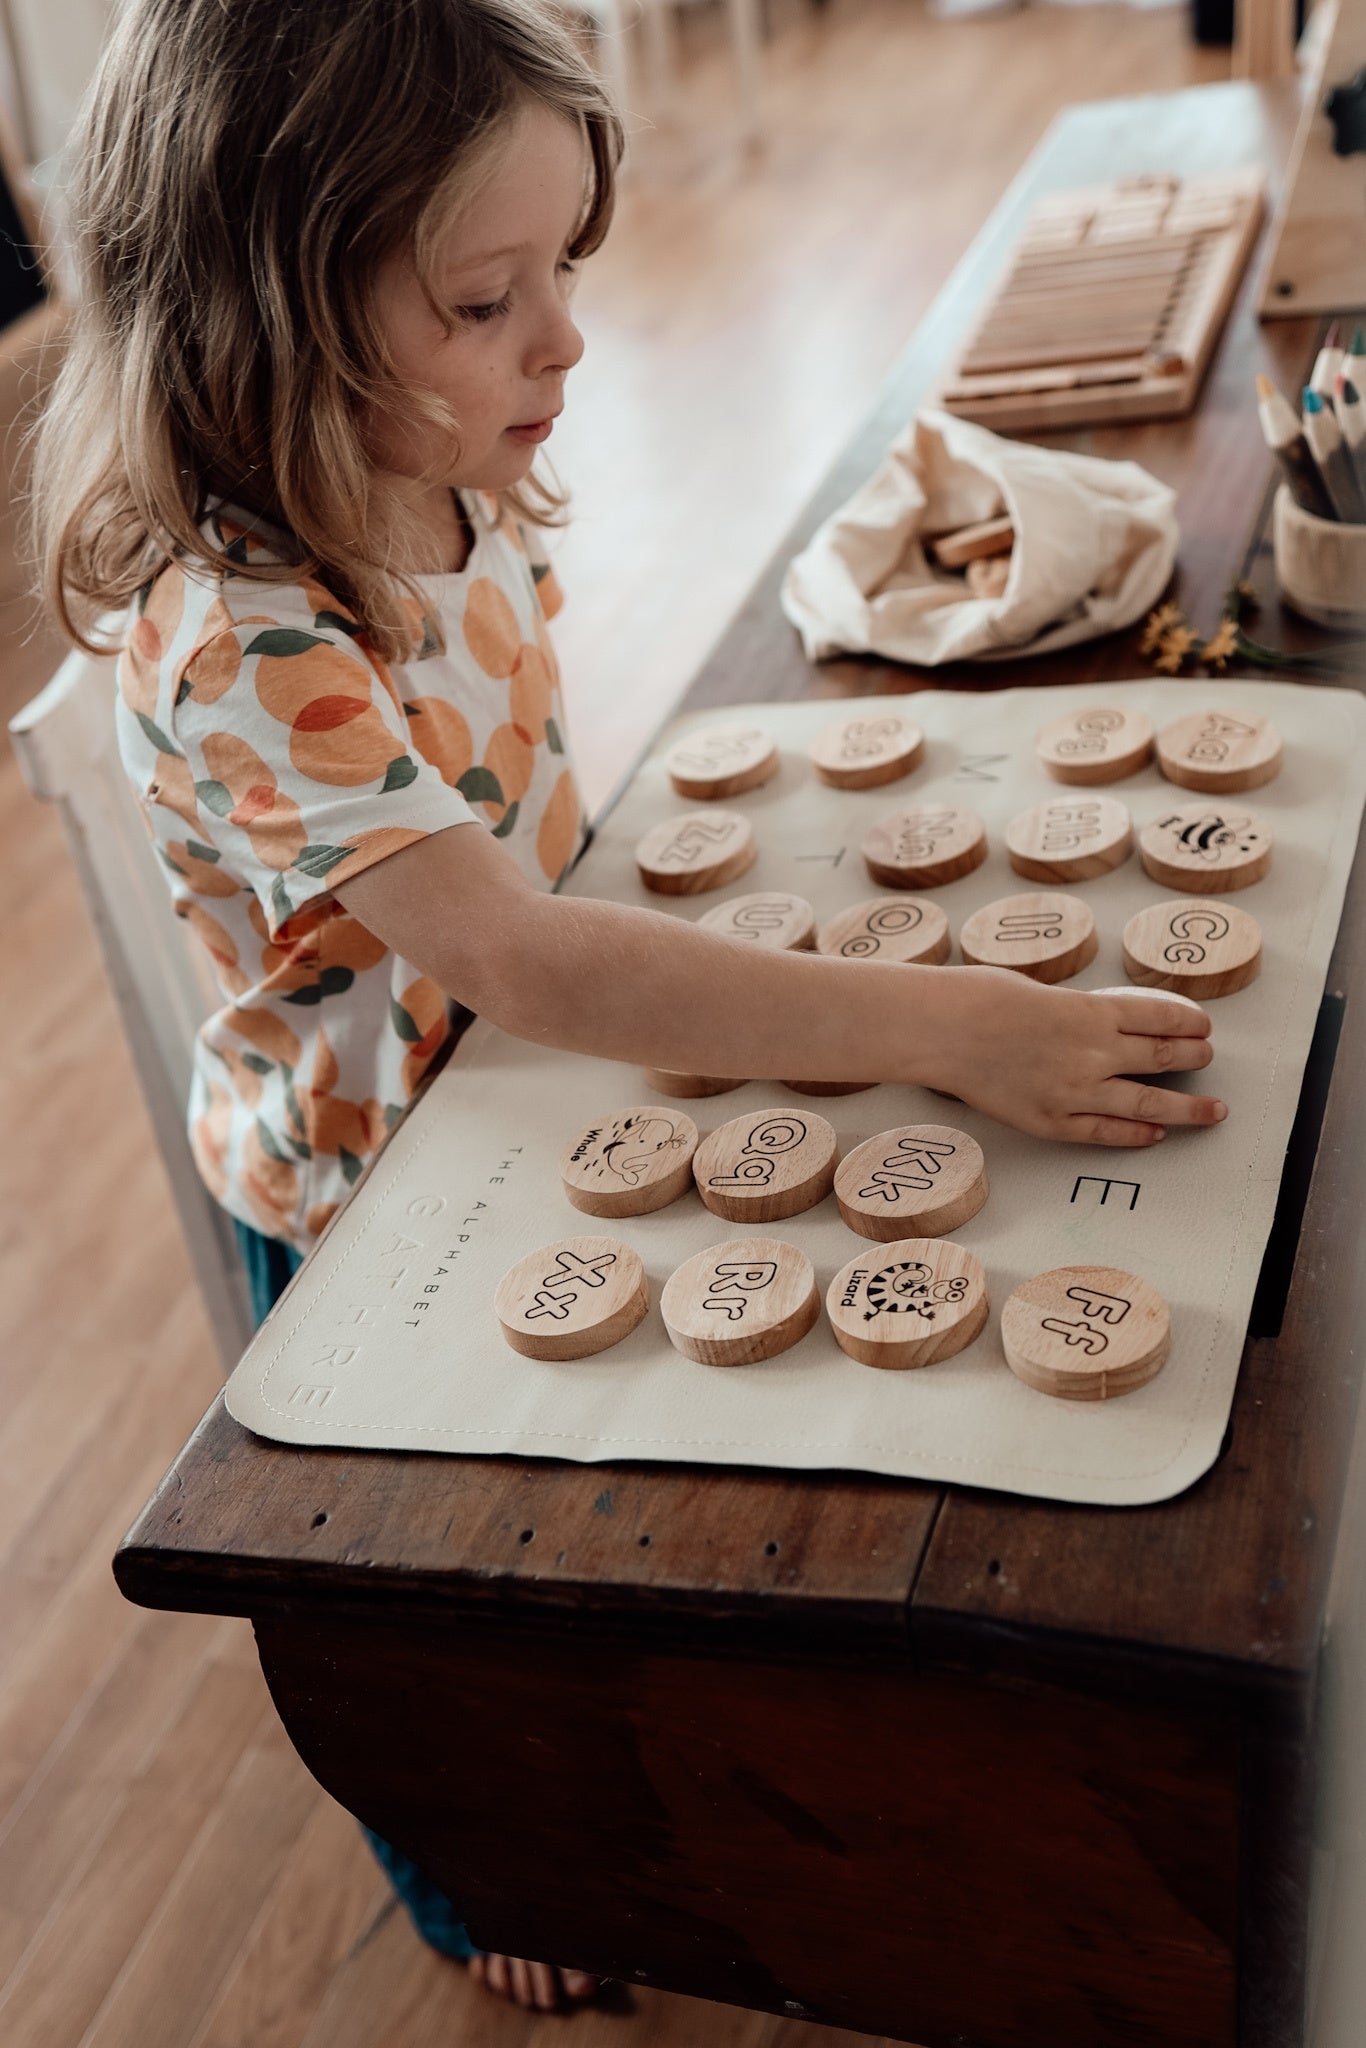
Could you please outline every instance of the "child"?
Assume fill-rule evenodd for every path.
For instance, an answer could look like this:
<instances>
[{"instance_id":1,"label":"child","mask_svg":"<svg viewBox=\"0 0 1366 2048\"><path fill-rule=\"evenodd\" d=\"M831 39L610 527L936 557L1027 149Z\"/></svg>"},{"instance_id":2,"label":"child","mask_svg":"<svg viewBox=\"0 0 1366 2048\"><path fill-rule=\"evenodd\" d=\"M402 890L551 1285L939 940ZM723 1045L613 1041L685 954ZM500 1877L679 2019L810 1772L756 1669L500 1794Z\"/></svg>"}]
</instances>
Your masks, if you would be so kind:
<instances>
[{"instance_id":1,"label":"child","mask_svg":"<svg viewBox=\"0 0 1366 2048\"><path fill-rule=\"evenodd\" d=\"M202 1032L190 1125L206 1182L237 1221L265 1298L308 1249L447 1047L461 1005L532 1041L668 1069L760 1078L925 1082L1042 1136L1135 1146L1224 1115L1221 1103L1120 1077L1202 1068L1211 1058L1206 1017L1158 996L1123 999L1057 990L996 970L898 967L751 950L678 917L554 894L580 843L580 818L547 622L558 600L538 537L563 502L531 473L583 345L568 308L574 267L600 244L610 221L621 128L592 69L535 0L130 0L89 99L72 200L83 302L38 449L37 499L50 603L85 645L101 613L132 604L119 674L118 737L179 911L212 955L224 1005ZM590 1983L500 1958L479 1964L486 1978L530 2003Z\"/></svg>"}]
</instances>

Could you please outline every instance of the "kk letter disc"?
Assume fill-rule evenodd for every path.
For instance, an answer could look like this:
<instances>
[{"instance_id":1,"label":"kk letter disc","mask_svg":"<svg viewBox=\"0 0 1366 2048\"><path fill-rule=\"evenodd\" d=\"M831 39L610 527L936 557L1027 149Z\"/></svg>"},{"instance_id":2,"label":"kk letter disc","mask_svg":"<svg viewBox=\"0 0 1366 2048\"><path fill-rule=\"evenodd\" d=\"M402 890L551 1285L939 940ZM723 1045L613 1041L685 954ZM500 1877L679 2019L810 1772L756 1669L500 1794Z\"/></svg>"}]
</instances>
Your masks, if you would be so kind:
<instances>
[{"instance_id":1,"label":"kk letter disc","mask_svg":"<svg viewBox=\"0 0 1366 2048\"><path fill-rule=\"evenodd\" d=\"M937 1237L958 1228L984 1207L989 1192L984 1155L972 1136L947 1126L923 1124L889 1130L871 1138L846 1155L835 1174L835 1191L841 1215L848 1227L868 1238L887 1241L908 1236Z\"/></svg>"}]
</instances>

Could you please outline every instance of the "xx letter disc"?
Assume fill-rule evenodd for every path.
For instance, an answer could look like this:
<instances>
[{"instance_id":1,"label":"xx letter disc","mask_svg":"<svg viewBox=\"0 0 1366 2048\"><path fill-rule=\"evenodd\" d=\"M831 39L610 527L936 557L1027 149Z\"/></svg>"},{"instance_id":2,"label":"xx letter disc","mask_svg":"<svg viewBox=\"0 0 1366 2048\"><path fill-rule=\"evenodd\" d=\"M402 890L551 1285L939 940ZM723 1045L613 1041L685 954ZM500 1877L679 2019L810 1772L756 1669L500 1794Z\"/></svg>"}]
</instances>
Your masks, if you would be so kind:
<instances>
[{"instance_id":1,"label":"xx letter disc","mask_svg":"<svg viewBox=\"0 0 1366 2048\"><path fill-rule=\"evenodd\" d=\"M819 1297L811 1262L799 1249L776 1239L746 1238L725 1243L695 1255L676 1270L662 1290L661 1311L671 1341L682 1354L709 1366L744 1365L772 1357L795 1345L814 1325L819 1315Z\"/></svg>"},{"instance_id":2,"label":"xx letter disc","mask_svg":"<svg viewBox=\"0 0 1366 2048\"><path fill-rule=\"evenodd\" d=\"M943 806L901 811L880 819L866 834L862 844L863 856L872 878L884 886L911 889L944 885L968 874L985 861L987 850L986 828L978 814L966 809Z\"/></svg>"},{"instance_id":3,"label":"xx letter disc","mask_svg":"<svg viewBox=\"0 0 1366 2048\"><path fill-rule=\"evenodd\" d=\"M495 1293L495 1310L506 1341L516 1351L533 1359L556 1361L576 1360L604 1350L619 1342L642 1321L648 1310L648 1284L640 1257L626 1245L607 1237L572 1237L550 1244L522 1259L504 1274Z\"/></svg>"},{"instance_id":4,"label":"xx letter disc","mask_svg":"<svg viewBox=\"0 0 1366 2048\"><path fill-rule=\"evenodd\" d=\"M1072 1399L1107 1399L1132 1391L1154 1378L1169 1356L1170 1318L1167 1302L1149 1283L1126 1271L1101 1267L1074 1266L1051 1270L1022 1284L1009 1297L1002 1312L1001 1331L1006 1360L1016 1376L1041 1392Z\"/></svg>"},{"instance_id":5,"label":"xx letter disc","mask_svg":"<svg viewBox=\"0 0 1366 2048\"><path fill-rule=\"evenodd\" d=\"M968 963L1007 967L1048 985L1066 980L1094 960L1098 947L1094 918L1088 906L1077 897L1053 893L1034 893L999 899L974 913L963 926L959 939L964 958Z\"/></svg>"},{"instance_id":6,"label":"xx letter disc","mask_svg":"<svg viewBox=\"0 0 1366 2048\"><path fill-rule=\"evenodd\" d=\"M1190 713L1165 727L1157 737L1157 762L1165 778L1189 789L1223 795L1245 792L1270 781L1281 771L1283 750L1279 732L1271 721L1253 712L1234 715L1218 711Z\"/></svg>"},{"instance_id":7,"label":"xx letter disc","mask_svg":"<svg viewBox=\"0 0 1366 2048\"><path fill-rule=\"evenodd\" d=\"M770 735L758 727L738 725L703 729L689 734L668 753L665 765L675 791L686 799L705 802L726 799L763 785L777 773L780 764L778 749Z\"/></svg>"},{"instance_id":8,"label":"xx letter disc","mask_svg":"<svg viewBox=\"0 0 1366 2048\"><path fill-rule=\"evenodd\" d=\"M898 964L940 964L948 959L951 949L948 920L942 909L931 901L910 896L882 897L858 903L835 915L820 931L816 944L821 954L852 959L871 959Z\"/></svg>"},{"instance_id":9,"label":"xx letter disc","mask_svg":"<svg viewBox=\"0 0 1366 2048\"><path fill-rule=\"evenodd\" d=\"M1237 992L1251 983L1261 971L1262 935L1256 920L1233 904L1186 899L1157 904L1132 917L1123 932L1123 962L1130 979L1144 987L1168 989L1202 1001Z\"/></svg>"},{"instance_id":10,"label":"xx letter disc","mask_svg":"<svg viewBox=\"0 0 1366 2048\"><path fill-rule=\"evenodd\" d=\"M1060 797L1019 814L1007 829L1007 849L1012 868L1024 878L1043 883L1074 883L1090 880L1123 864L1133 848L1133 831L1128 809L1118 799L1101 794Z\"/></svg>"},{"instance_id":11,"label":"xx letter disc","mask_svg":"<svg viewBox=\"0 0 1366 2048\"><path fill-rule=\"evenodd\" d=\"M732 882L751 867L758 854L750 823L739 814L718 809L704 809L663 821L644 835L637 845L635 856L641 879L647 888L658 893L681 895L700 893Z\"/></svg>"},{"instance_id":12,"label":"xx letter disc","mask_svg":"<svg viewBox=\"0 0 1366 2048\"><path fill-rule=\"evenodd\" d=\"M1045 770L1057 781L1077 785L1101 785L1125 778L1145 767L1153 751L1154 729L1150 716L1141 710L1095 707L1068 713L1047 725L1038 736L1035 750Z\"/></svg>"},{"instance_id":13,"label":"xx letter disc","mask_svg":"<svg viewBox=\"0 0 1366 2048\"><path fill-rule=\"evenodd\" d=\"M983 1329L989 1313L986 1280L979 1261L961 1246L944 1239L906 1238L862 1252L836 1275L827 1292L827 1309L837 1344L850 1356L869 1366L899 1369L929 1365L963 1351Z\"/></svg>"},{"instance_id":14,"label":"xx letter disc","mask_svg":"<svg viewBox=\"0 0 1366 2048\"><path fill-rule=\"evenodd\" d=\"M695 1123L681 1110L639 1106L608 1115L577 1133L565 1147L558 1165L566 1196L575 1209L606 1218L644 1214L665 1207L683 1194L692 1185L692 1161L699 1137Z\"/></svg>"},{"instance_id":15,"label":"xx letter disc","mask_svg":"<svg viewBox=\"0 0 1366 2048\"><path fill-rule=\"evenodd\" d=\"M835 1175L835 1193L844 1223L864 1237L887 1241L907 1236L938 1237L960 1227L984 1206L989 1192L984 1155L972 1136L947 1126L922 1124L885 1131L855 1148L842 1160Z\"/></svg>"},{"instance_id":16,"label":"xx letter disc","mask_svg":"<svg viewBox=\"0 0 1366 2048\"><path fill-rule=\"evenodd\" d=\"M768 1108L748 1112L719 1127L700 1143L693 1162L693 1173L703 1204L715 1214L733 1221L767 1223L805 1211L824 1199L832 1188L839 1144L831 1124L812 1111Z\"/></svg>"},{"instance_id":17,"label":"xx letter disc","mask_svg":"<svg viewBox=\"0 0 1366 2048\"><path fill-rule=\"evenodd\" d=\"M920 763L924 749L923 733L912 721L892 713L843 719L824 729L811 744L810 753L820 779L832 786L853 789L868 788L893 781L911 772Z\"/></svg>"},{"instance_id":18,"label":"xx letter disc","mask_svg":"<svg viewBox=\"0 0 1366 2048\"><path fill-rule=\"evenodd\" d=\"M1164 886L1179 889L1194 887L1206 895L1228 893L1253 884L1268 872L1272 856L1272 833L1252 811L1237 806L1209 803L1172 810L1142 829L1139 841L1140 857L1147 874Z\"/></svg>"}]
</instances>

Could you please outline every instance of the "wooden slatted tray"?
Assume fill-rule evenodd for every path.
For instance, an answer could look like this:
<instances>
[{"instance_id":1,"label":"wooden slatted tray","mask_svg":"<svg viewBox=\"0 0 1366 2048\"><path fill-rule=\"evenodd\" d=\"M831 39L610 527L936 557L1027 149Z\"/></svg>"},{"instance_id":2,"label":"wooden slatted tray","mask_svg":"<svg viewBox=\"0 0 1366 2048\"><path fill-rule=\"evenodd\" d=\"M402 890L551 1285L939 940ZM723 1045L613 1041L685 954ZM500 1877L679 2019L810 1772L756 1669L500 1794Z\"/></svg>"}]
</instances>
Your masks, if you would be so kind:
<instances>
[{"instance_id":1,"label":"wooden slatted tray","mask_svg":"<svg viewBox=\"0 0 1366 2048\"><path fill-rule=\"evenodd\" d=\"M1032 211L1004 278L939 398L944 409L998 429L1020 431L1179 416L1190 410L1263 218L1265 179L1250 169L1185 179L1154 175L1048 198Z\"/></svg>"}]
</instances>

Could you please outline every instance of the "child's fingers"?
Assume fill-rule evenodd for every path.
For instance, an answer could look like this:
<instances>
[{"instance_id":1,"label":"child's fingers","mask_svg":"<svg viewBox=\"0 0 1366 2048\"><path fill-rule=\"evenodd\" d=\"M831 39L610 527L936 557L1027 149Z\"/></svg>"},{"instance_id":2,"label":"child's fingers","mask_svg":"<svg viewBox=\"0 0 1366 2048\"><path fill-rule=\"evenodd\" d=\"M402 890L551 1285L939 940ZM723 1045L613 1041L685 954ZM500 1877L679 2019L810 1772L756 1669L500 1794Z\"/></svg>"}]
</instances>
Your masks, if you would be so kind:
<instances>
[{"instance_id":1,"label":"child's fingers","mask_svg":"<svg viewBox=\"0 0 1366 2048\"><path fill-rule=\"evenodd\" d=\"M1068 1117L1057 1135L1073 1142L1113 1147L1145 1147L1156 1143L1166 1135L1163 1125L1098 1114L1081 1114Z\"/></svg>"},{"instance_id":2,"label":"child's fingers","mask_svg":"<svg viewBox=\"0 0 1366 2048\"><path fill-rule=\"evenodd\" d=\"M1131 1038L1126 1036L1121 1054L1125 1073L1139 1074L1201 1070L1212 1061L1214 1054L1212 1044L1208 1038Z\"/></svg>"},{"instance_id":3,"label":"child's fingers","mask_svg":"<svg viewBox=\"0 0 1366 2048\"><path fill-rule=\"evenodd\" d=\"M1208 1037L1212 1027L1208 1013L1195 1005L1157 994L1137 991L1116 994L1114 998L1121 1032L1156 1037L1197 1038Z\"/></svg>"},{"instance_id":4,"label":"child's fingers","mask_svg":"<svg viewBox=\"0 0 1366 2048\"><path fill-rule=\"evenodd\" d=\"M1228 1112L1219 1098L1196 1095L1117 1079L1106 1083L1097 1093L1097 1110L1104 1115L1128 1119L1138 1123L1174 1126L1206 1126L1222 1121Z\"/></svg>"}]
</instances>

